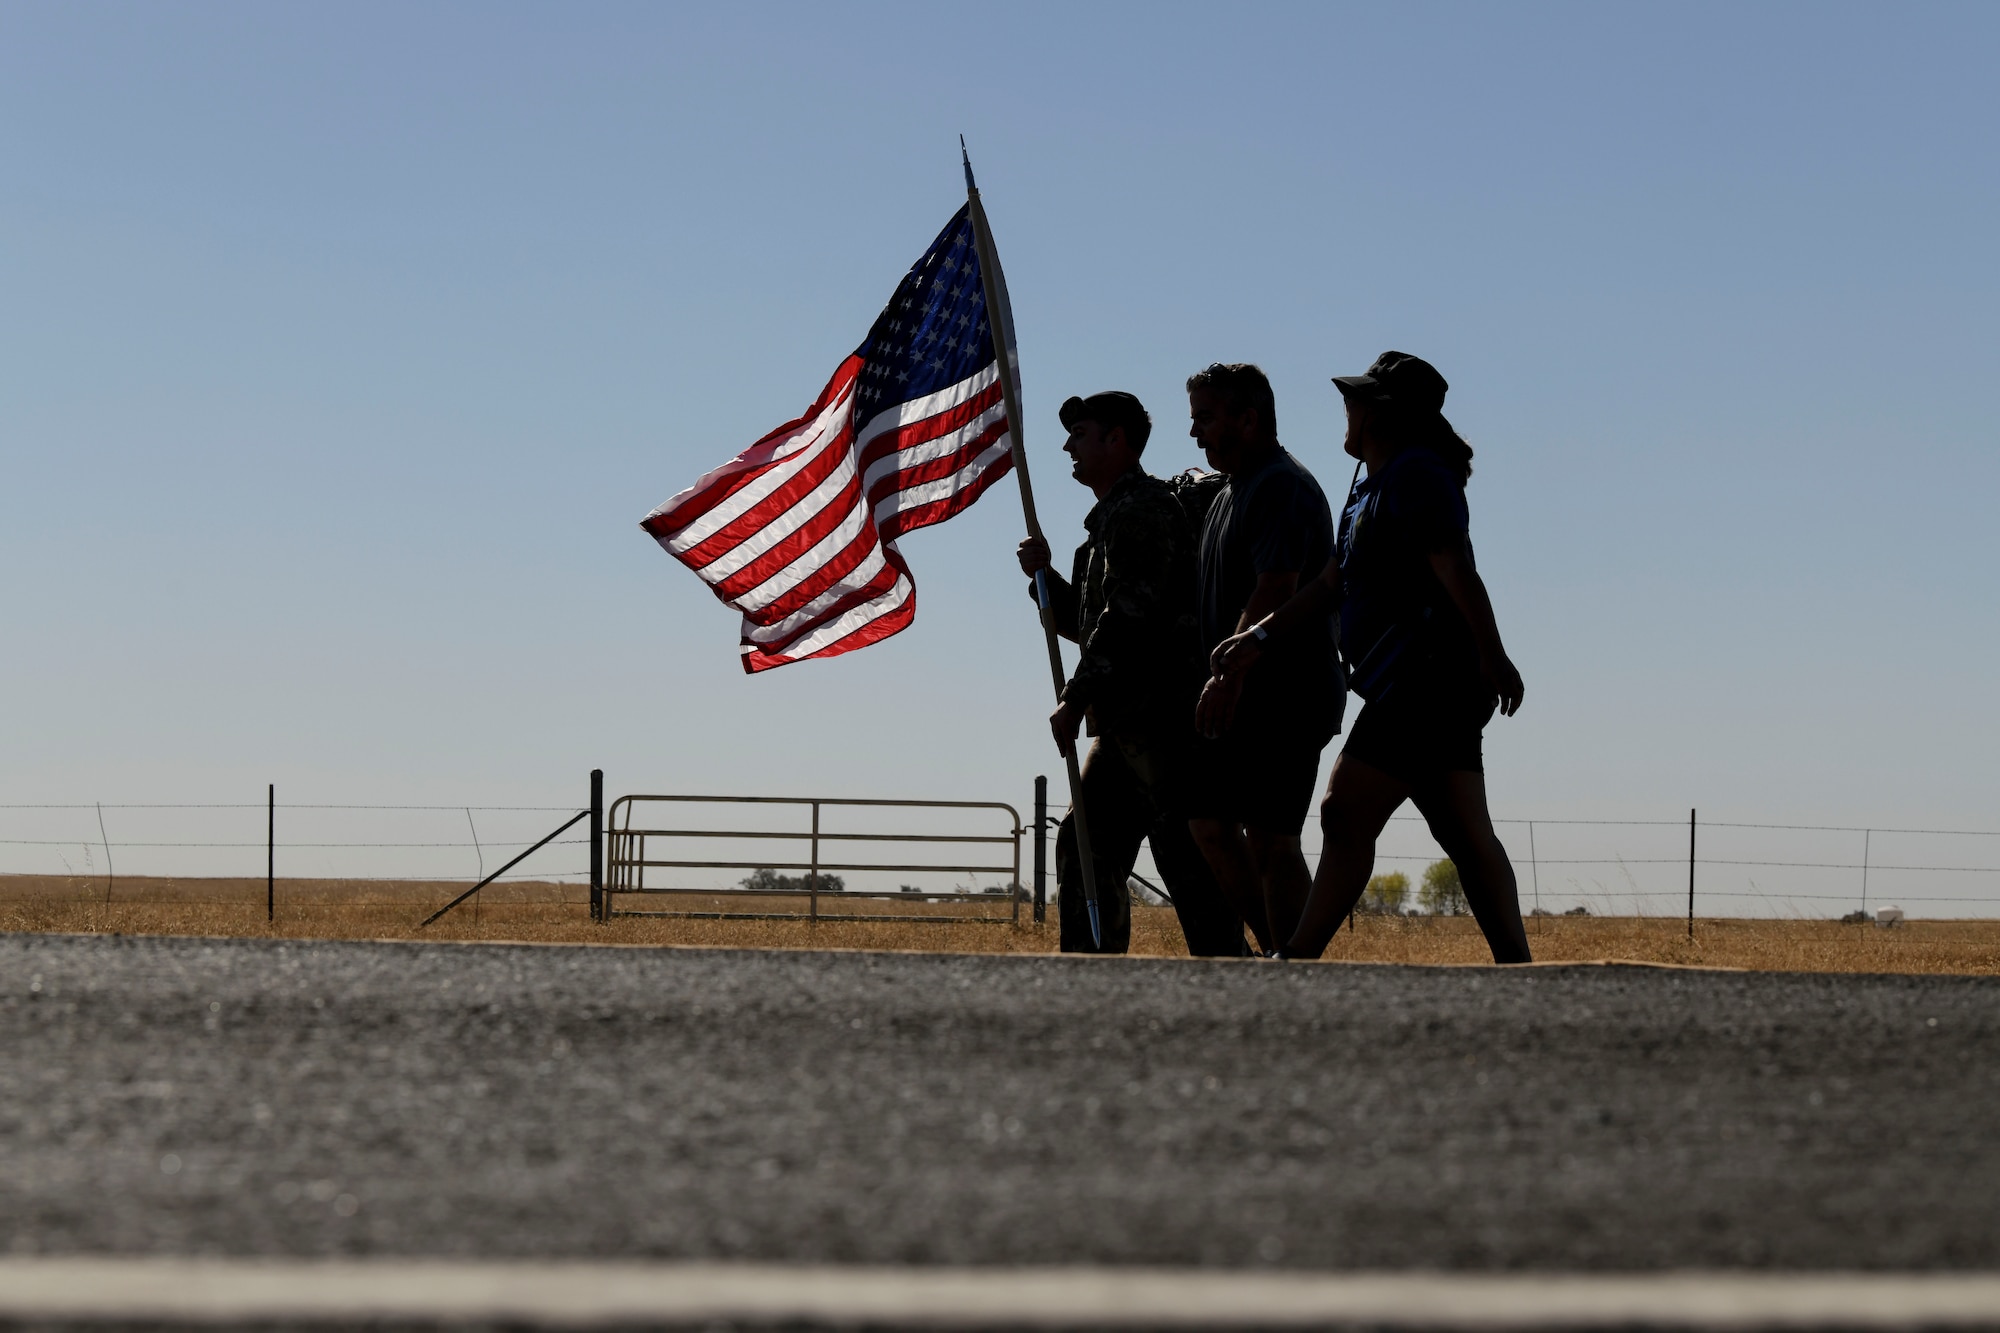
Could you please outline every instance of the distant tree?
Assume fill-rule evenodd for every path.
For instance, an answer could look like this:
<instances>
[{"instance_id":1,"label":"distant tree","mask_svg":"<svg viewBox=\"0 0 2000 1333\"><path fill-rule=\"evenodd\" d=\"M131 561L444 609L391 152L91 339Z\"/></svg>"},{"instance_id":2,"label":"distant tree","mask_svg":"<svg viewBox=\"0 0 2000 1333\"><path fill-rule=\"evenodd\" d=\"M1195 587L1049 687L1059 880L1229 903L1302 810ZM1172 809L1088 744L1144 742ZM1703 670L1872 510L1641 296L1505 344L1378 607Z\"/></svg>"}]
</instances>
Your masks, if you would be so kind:
<instances>
[{"instance_id":1,"label":"distant tree","mask_svg":"<svg viewBox=\"0 0 2000 1333\"><path fill-rule=\"evenodd\" d=\"M757 870L739 882L743 889L753 892L805 891L811 887L809 874L788 875L766 868ZM819 892L838 892L844 890L844 882L841 876L822 872L817 875Z\"/></svg>"},{"instance_id":2,"label":"distant tree","mask_svg":"<svg viewBox=\"0 0 2000 1333\"><path fill-rule=\"evenodd\" d=\"M1375 876L1369 880L1357 910L1365 914L1400 915L1410 890L1409 878L1399 871Z\"/></svg>"},{"instance_id":3,"label":"distant tree","mask_svg":"<svg viewBox=\"0 0 2000 1333\"><path fill-rule=\"evenodd\" d=\"M1420 890L1420 902L1424 910L1432 915L1447 916L1467 915L1469 911L1458 870L1453 862L1447 859L1432 863L1424 872Z\"/></svg>"}]
</instances>

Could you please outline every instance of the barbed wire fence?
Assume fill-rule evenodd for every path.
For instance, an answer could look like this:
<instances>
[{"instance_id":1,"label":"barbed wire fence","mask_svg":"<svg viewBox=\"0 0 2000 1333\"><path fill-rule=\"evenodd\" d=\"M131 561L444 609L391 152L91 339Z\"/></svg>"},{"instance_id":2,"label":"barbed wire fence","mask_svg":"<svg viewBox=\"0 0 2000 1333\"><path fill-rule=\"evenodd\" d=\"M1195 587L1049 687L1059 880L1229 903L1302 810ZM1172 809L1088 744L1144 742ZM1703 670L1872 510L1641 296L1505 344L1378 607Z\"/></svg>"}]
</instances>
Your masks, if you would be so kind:
<instances>
[{"instance_id":1,"label":"barbed wire fence","mask_svg":"<svg viewBox=\"0 0 2000 1333\"><path fill-rule=\"evenodd\" d=\"M342 886L341 906L411 906L413 887L479 883L490 866L540 842L550 816L576 813L577 806L263 802L0 803L0 895L15 901L61 896L128 905L240 906L251 900L244 896L214 896L225 885L256 885L255 905L263 908L267 874L287 888L286 903L324 905L328 886ZM558 837L522 867L494 877L494 882L561 885L564 901L589 902L588 836ZM49 881L62 881L71 892L55 895ZM375 898L353 892L369 886L382 888Z\"/></svg>"},{"instance_id":2,"label":"barbed wire fence","mask_svg":"<svg viewBox=\"0 0 2000 1333\"><path fill-rule=\"evenodd\" d=\"M1915 918L2000 918L2000 831L1881 825L1875 826L1694 819L1667 819L1506 818L1493 821L1516 871L1522 910L1562 913L1582 908L1595 915L1682 916L1690 911L1697 917L1764 917L1826 919L1894 907ZM1377 847L1377 874L1402 871L1415 881L1426 866L1445 857L1418 814L1395 815ZM1044 837L1051 900L1055 896L1053 847L1059 810L1051 810ZM1146 848L1137 867L1148 902L1161 880ZM1309 868L1317 868L1320 830L1309 818L1302 839Z\"/></svg>"},{"instance_id":3,"label":"barbed wire fence","mask_svg":"<svg viewBox=\"0 0 2000 1333\"><path fill-rule=\"evenodd\" d=\"M1914 918L2000 918L2000 831L1892 825L1875 826L1697 819L1691 850L1688 819L1536 818L1495 820L1516 869L1523 911L1566 912L1582 907L1597 915L1678 916L1688 911L1690 878L1696 916L1828 919L1895 905ZM100 890L105 900L141 904L163 893L163 884L264 880L270 857L280 884L380 884L384 902L409 903L397 885L477 884L492 866L539 841L551 817L574 812L575 806L240 801L0 804L0 891L35 893L32 881L67 880L76 896ZM588 901L587 836L564 836L495 881L563 885L565 901ZM1378 873L1402 869L1413 878L1442 855L1417 815L1404 813L1392 820L1378 851ZM1059 806L1043 828L1048 897L1056 896L1053 846ZM1318 824L1309 819L1304 835L1309 866L1317 863ZM212 901L183 891L157 900L192 905ZM1147 851L1137 872L1156 886L1161 881Z\"/></svg>"}]
</instances>

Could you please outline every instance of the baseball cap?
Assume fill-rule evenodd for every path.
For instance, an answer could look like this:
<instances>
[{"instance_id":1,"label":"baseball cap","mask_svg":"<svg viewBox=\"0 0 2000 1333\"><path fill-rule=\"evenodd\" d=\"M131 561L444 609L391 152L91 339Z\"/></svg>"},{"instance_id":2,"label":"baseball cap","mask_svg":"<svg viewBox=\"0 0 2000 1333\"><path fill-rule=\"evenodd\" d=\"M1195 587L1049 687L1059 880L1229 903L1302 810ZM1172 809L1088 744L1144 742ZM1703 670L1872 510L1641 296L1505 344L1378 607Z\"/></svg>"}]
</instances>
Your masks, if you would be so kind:
<instances>
[{"instance_id":1,"label":"baseball cap","mask_svg":"<svg viewBox=\"0 0 2000 1333\"><path fill-rule=\"evenodd\" d=\"M1105 428L1124 426L1127 440L1136 451L1142 451L1149 437L1151 426L1150 417L1137 397L1124 391L1104 391L1085 397L1071 396L1059 408L1059 419L1066 430L1073 429L1077 423L1086 420L1095 421Z\"/></svg>"},{"instance_id":2,"label":"baseball cap","mask_svg":"<svg viewBox=\"0 0 2000 1333\"><path fill-rule=\"evenodd\" d=\"M1344 395L1392 403L1400 407L1421 411L1441 412L1449 384L1431 364L1413 355L1391 350L1380 355L1364 374L1357 376L1334 376L1332 381Z\"/></svg>"}]
</instances>

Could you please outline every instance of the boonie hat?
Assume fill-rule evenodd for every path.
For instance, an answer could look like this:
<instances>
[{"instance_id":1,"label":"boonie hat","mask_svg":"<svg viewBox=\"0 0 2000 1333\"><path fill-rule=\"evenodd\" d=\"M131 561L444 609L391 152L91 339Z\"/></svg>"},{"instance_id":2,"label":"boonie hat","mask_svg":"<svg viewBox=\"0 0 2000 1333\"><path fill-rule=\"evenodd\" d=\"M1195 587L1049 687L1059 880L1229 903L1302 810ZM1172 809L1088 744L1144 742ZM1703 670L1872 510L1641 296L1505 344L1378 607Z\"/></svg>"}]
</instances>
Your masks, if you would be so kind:
<instances>
[{"instance_id":1,"label":"boonie hat","mask_svg":"<svg viewBox=\"0 0 2000 1333\"><path fill-rule=\"evenodd\" d=\"M1105 391L1085 397L1071 396L1059 408L1059 419L1066 430L1073 429L1080 421L1095 421L1105 428L1124 426L1129 444L1136 450L1142 450L1150 434L1150 417L1137 397L1124 391Z\"/></svg>"},{"instance_id":2,"label":"boonie hat","mask_svg":"<svg viewBox=\"0 0 2000 1333\"><path fill-rule=\"evenodd\" d=\"M1362 376L1332 376L1332 381L1345 396L1392 403L1397 406L1418 411L1441 412L1449 384L1434 367L1419 357L1396 351L1387 351L1380 355Z\"/></svg>"}]
</instances>

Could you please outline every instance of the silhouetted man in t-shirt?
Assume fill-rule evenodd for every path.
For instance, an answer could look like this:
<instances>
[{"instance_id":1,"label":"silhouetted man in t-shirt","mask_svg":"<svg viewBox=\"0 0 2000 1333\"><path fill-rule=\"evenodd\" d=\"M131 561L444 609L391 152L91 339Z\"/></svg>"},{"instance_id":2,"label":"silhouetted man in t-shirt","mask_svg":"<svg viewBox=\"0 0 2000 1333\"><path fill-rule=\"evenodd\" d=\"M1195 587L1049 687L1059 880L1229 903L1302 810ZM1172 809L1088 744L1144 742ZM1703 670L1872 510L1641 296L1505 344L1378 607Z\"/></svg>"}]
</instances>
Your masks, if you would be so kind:
<instances>
[{"instance_id":1,"label":"silhouetted man in t-shirt","mask_svg":"<svg viewBox=\"0 0 2000 1333\"><path fill-rule=\"evenodd\" d=\"M1315 790L1321 751L1339 728L1345 697L1331 615L1274 645L1244 677L1211 684L1199 710L1204 733L1190 805L1190 831L1267 953L1290 937L1311 889L1299 839ZM1213 467L1229 478L1205 517L1198 559L1199 620L1204 651L1248 628L1286 602L1301 584L1317 577L1334 553L1334 529L1330 507L1312 474L1278 443L1270 383L1255 364L1215 364L1189 378L1191 429Z\"/></svg>"}]
</instances>

